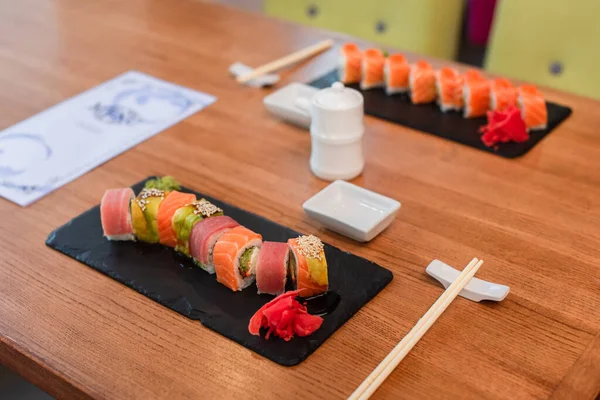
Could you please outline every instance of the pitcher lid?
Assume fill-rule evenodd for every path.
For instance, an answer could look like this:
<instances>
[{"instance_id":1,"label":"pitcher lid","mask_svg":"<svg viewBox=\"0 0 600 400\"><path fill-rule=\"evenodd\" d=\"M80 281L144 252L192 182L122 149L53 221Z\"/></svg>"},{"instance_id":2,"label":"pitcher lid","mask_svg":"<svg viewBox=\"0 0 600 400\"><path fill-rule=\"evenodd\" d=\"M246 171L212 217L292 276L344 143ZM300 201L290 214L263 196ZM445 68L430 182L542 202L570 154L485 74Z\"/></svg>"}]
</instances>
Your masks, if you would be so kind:
<instances>
[{"instance_id":1,"label":"pitcher lid","mask_svg":"<svg viewBox=\"0 0 600 400\"><path fill-rule=\"evenodd\" d=\"M361 94L357 91L353 89L345 87L343 83L339 82L334 82L330 88L326 88L316 93L314 100L315 104L323 108L341 110L354 108L362 104L363 99Z\"/></svg>"}]
</instances>

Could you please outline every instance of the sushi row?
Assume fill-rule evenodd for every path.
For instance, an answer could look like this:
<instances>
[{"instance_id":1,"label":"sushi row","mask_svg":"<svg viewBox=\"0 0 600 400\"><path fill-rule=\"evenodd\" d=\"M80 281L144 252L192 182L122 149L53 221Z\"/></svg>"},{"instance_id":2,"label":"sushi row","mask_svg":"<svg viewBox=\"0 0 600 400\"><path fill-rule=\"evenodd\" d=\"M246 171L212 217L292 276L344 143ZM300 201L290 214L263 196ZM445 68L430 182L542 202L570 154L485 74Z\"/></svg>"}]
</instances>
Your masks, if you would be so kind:
<instances>
[{"instance_id":1,"label":"sushi row","mask_svg":"<svg viewBox=\"0 0 600 400\"><path fill-rule=\"evenodd\" d=\"M211 274L216 274L217 281L234 291L242 290L256 281L259 293L280 294L284 292L288 275L295 287L306 297L326 292L328 288L328 272L322 241L313 235L294 238L285 243L262 241L262 236L243 226L223 213L221 209L204 199L197 200L195 195L174 190L169 191L146 187L136 196L131 188L107 189L102 199L100 209L104 236L113 241L138 241L163 244L191 258L201 268Z\"/></svg>"},{"instance_id":2,"label":"sushi row","mask_svg":"<svg viewBox=\"0 0 600 400\"><path fill-rule=\"evenodd\" d=\"M528 129L545 129L547 125L547 111L545 99L539 90L533 85L526 84L516 87L509 81L503 78L488 80L477 70L471 69L462 74L454 68L444 67L436 71L428 62L420 60L410 65L403 54L393 54L386 57L381 50L373 48L362 51L353 43L346 43L341 48L338 72L340 80L346 84L359 83L361 90L384 87L387 94L408 93L413 104L423 104L437 102L443 112L462 110L464 118L484 117L489 109L500 111L510 106L518 106Z\"/></svg>"}]
</instances>

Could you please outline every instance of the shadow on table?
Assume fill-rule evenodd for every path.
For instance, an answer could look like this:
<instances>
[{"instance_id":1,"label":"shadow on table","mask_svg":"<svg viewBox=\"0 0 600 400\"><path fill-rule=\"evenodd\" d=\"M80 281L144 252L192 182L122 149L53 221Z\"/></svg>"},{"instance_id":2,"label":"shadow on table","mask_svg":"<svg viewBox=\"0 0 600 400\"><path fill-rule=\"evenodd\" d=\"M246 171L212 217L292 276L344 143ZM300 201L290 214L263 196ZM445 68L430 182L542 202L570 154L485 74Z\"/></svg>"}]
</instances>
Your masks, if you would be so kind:
<instances>
[{"instance_id":1,"label":"shadow on table","mask_svg":"<svg viewBox=\"0 0 600 400\"><path fill-rule=\"evenodd\" d=\"M23 400L52 400L53 398L9 369L1 365L0 366L0 400L12 400L16 399Z\"/></svg>"}]
</instances>

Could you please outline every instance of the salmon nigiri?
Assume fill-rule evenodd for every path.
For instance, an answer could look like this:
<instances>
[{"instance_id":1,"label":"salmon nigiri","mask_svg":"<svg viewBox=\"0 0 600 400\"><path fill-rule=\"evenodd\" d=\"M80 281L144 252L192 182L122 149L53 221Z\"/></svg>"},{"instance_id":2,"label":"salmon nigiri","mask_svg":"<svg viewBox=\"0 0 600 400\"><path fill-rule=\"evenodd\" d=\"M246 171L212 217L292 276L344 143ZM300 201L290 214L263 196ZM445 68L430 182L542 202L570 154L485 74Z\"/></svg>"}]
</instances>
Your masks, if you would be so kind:
<instances>
[{"instance_id":1,"label":"salmon nigiri","mask_svg":"<svg viewBox=\"0 0 600 400\"><path fill-rule=\"evenodd\" d=\"M172 220L174 215L178 209L187 205L196 200L196 196L194 194L171 191L165 198L160 205L158 211L157 218L159 241L162 244L171 247L175 247L177 243L177 238L175 230L173 229Z\"/></svg>"},{"instance_id":2,"label":"salmon nigiri","mask_svg":"<svg viewBox=\"0 0 600 400\"><path fill-rule=\"evenodd\" d=\"M254 272L258 250L262 243L262 236L242 226L237 226L226 232L219 238L214 247L213 254L213 262L217 277L217 281L234 291L239 291L254 283Z\"/></svg>"},{"instance_id":3,"label":"salmon nigiri","mask_svg":"<svg viewBox=\"0 0 600 400\"><path fill-rule=\"evenodd\" d=\"M464 118L472 118L485 116L490 106L490 84L488 80L484 78L478 70L471 69L464 73L464 84L463 88L464 104Z\"/></svg>"},{"instance_id":4,"label":"salmon nigiri","mask_svg":"<svg viewBox=\"0 0 600 400\"><path fill-rule=\"evenodd\" d=\"M463 96L462 92L463 88L463 79L459 72L455 69L450 67L444 67L436 72L436 85L438 96L438 102L440 109L444 112L451 110L460 110L463 106Z\"/></svg>"},{"instance_id":5,"label":"salmon nigiri","mask_svg":"<svg viewBox=\"0 0 600 400\"><path fill-rule=\"evenodd\" d=\"M534 130L541 129L545 129L547 126L547 108L545 100L541 92L537 88L536 86L529 84L523 84L518 89L518 101L522 116L528 129Z\"/></svg>"},{"instance_id":6,"label":"salmon nigiri","mask_svg":"<svg viewBox=\"0 0 600 400\"><path fill-rule=\"evenodd\" d=\"M363 56L362 53L355 43L346 43L341 47L340 54L339 68L338 71L340 81L345 84L355 83L359 83L361 79L362 69L362 60Z\"/></svg>"},{"instance_id":7,"label":"salmon nigiri","mask_svg":"<svg viewBox=\"0 0 600 400\"><path fill-rule=\"evenodd\" d=\"M498 78L491 81L490 92L490 109L497 111L502 111L511 106L516 106L517 102L517 90L510 81L504 78Z\"/></svg>"},{"instance_id":8,"label":"salmon nigiri","mask_svg":"<svg viewBox=\"0 0 600 400\"><path fill-rule=\"evenodd\" d=\"M362 66L362 78L360 84L360 88L363 90L384 86L384 68L385 58L382 51L374 48L366 49L363 55Z\"/></svg>"},{"instance_id":9,"label":"salmon nigiri","mask_svg":"<svg viewBox=\"0 0 600 400\"><path fill-rule=\"evenodd\" d=\"M409 76L410 66L403 54L393 54L386 58L384 66L384 75L386 87L386 92L388 95L407 92L409 88Z\"/></svg>"},{"instance_id":10,"label":"salmon nigiri","mask_svg":"<svg viewBox=\"0 0 600 400\"><path fill-rule=\"evenodd\" d=\"M323 244L319 238L313 235L305 235L297 238L288 240L288 244L291 250L292 256L289 260L289 272L290 278L300 292L300 296L308 297L328 291L328 269Z\"/></svg>"},{"instance_id":11,"label":"salmon nigiri","mask_svg":"<svg viewBox=\"0 0 600 400\"><path fill-rule=\"evenodd\" d=\"M436 98L436 91L435 72L431 65L424 61L419 61L411 66L409 77L409 83L411 94L411 100L413 104L421 104L434 102Z\"/></svg>"}]
</instances>

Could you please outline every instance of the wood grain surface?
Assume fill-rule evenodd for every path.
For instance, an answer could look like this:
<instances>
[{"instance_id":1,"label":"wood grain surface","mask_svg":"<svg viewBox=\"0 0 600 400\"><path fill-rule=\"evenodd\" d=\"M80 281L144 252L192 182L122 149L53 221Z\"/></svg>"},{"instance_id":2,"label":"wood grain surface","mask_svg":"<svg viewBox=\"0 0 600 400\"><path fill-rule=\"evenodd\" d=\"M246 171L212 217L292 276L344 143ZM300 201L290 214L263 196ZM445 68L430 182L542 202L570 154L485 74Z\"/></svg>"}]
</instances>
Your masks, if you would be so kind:
<instances>
[{"instance_id":1,"label":"wood grain surface","mask_svg":"<svg viewBox=\"0 0 600 400\"><path fill-rule=\"evenodd\" d=\"M306 132L273 119L266 113L261 100L270 91L239 86L226 71L235 60L256 66L327 37L345 40L343 36L305 28L220 6L187 0L18 0L0 4L0 128L7 127L54 104L132 68L217 96L217 103L76 180L25 209L0 198L0 361L58 398L90 397L110 399L155 398L343 398L349 395L440 295L443 289L424 273L426 265L435 257L460 268L476 255L486 261L477 277L511 286L510 296L500 304L477 304L459 297L376 393L376 398L470 398L474 399L593 398L599 389L600 273L600 102L545 89L548 99L571 106L575 113L522 159L509 160L367 116L366 121L366 169L354 183L403 202L397 220L370 244L360 244L326 230L303 215L302 203L328 184L313 177L309 169L310 138ZM100 201L104 189L129 185L151 174L171 174L188 186L298 230L319 235L327 242L392 269L395 280L301 365L291 368L281 367L75 261L45 247L47 233ZM334 50L282 73L283 81L307 81L331 69L337 58Z\"/></svg>"}]
</instances>

